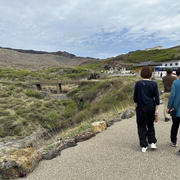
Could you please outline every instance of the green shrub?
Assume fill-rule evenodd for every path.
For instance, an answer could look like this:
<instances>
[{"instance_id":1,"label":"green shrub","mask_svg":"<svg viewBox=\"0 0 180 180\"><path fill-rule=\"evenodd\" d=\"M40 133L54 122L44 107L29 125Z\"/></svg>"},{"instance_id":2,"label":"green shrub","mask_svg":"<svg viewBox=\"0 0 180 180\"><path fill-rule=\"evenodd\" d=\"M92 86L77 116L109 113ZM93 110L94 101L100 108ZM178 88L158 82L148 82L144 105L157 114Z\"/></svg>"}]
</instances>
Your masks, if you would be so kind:
<instances>
[{"instance_id":1,"label":"green shrub","mask_svg":"<svg viewBox=\"0 0 180 180\"><path fill-rule=\"evenodd\" d=\"M56 113L58 112L52 111L48 112L47 112L44 117L42 122L41 122L44 128L51 129L57 129L61 127L60 121L59 119L59 115Z\"/></svg>"},{"instance_id":2,"label":"green shrub","mask_svg":"<svg viewBox=\"0 0 180 180\"><path fill-rule=\"evenodd\" d=\"M27 114L27 121L30 121L34 124L39 124L37 123L42 124L44 118L43 115L42 111L41 113L36 111L35 112L31 112Z\"/></svg>"},{"instance_id":3,"label":"green shrub","mask_svg":"<svg viewBox=\"0 0 180 180\"><path fill-rule=\"evenodd\" d=\"M78 79L83 78L88 76L89 72L86 68L79 66L78 66L74 68L68 68L64 70L64 72L68 78L73 79Z\"/></svg>"},{"instance_id":4,"label":"green shrub","mask_svg":"<svg viewBox=\"0 0 180 180\"><path fill-rule=\"evenodd\" d=\"M39 99L43 99L44 97L42 94L37 91L30 89L28 89L24 91L24 95L25 94L30 97L34 97Z\"/></svg>"},{"instance_id":5,"label":"green shrub","mask_svg":"<svg viewBox=\"0 0 180 180\"><path fill-rule=\"evenodd\" d=\"M0 116L6 116L10 115L9 111L4 110L6 109L0 108Z\"/></svg>"},{"instance_id":6,"label":"green shrub","mask_svg":"<svg viewBox=\"0 0 180 180\"><path fill-rule=\"evenodd\" d=\"M53 120L53 121L58 119L58 114L56 112L52 111L53 112L49 112L45 115L45 119L49 121Z\"/></svg>"},{"instance_id":7,"label":"green shrub","mask_svg":"<svg viewBox=\"0 0 180 180\"><path fill-rule=\"evenodd\" d=\"M22 117L26 117L27 113L31 112L31 109L23 107L19 107L16 111L16 113L17 115Z\"/></svg>"},{"instance_id":8,"label":"green shrub","mask_svg":"<svg viewBox=\"0 0 180 180\"><path fill-rule=\"evenodd\" d=\"M8 89L9 90L11 91L15 89L15 85L13 84L9 86Z\"/></svg>"},{"instance_id":9,"label":"green shrub","mask_svg":"<svg viewBox=\"0 0 180 180\"><path fill-rule=\"evenodd\" d=\"M90 114L92 113L88 110L90 109L86 109L84 110L83 110L78 113L72 118L72 122L75 124L77 124L81 122L91 118L92 117L94 117Z\"/></svg>"},{"instance_id":10,"label":"green shrub","mask_svg":"<svg viewBox=\"0 0 180 180\"><path fill-rule=\"evenodd\" d=\"M18 135L22 132L21 131L17 132L18 131L14 131L19 127L14 124L17 120L17 117L13 116L7 116L9 117L4 117L4 118L0 120L0 125L1 123L0 130L0 137L11 136Z\"/></svg>"},{"instance_id":11,"label":"green shrub","mask_svg":"<svg viewBox=\"0 0 180 180\"><path fill-rule=\"evenodd\" d=\"M8 68L2 68L4 69L0 69L0 78L7 78L13 80L17 79L24 80L26 76L31 75L31 72L26 70L22 70L22 69L20 70Z\"/></svg>"},{"instance_id":12,"label":"green shrub","mask_svg":"<svg viewBox=\"0 0 180 180\"><path fill-rule=\"evenodd\" d=\"M102 61L100 61L92 64L82 65L80 66L89 70L89 71L93 71L94 72L99 73L103 66L104 67L103 63L104 65L104 62Z\"/></svg>"},{"instance_id":13,"label":"green shrub","mask_svg":"<svg viewBox=\"0 0 180 180\"><path fill-rule=\"evenodd\" d=\"M65 107L64 115L63 113L64 118L69 118L74 116L77 111L77 104L75 103L76 102L71 99L67 99L69 100L65 100L63 103Z\"/></svg>"}]
</instances>

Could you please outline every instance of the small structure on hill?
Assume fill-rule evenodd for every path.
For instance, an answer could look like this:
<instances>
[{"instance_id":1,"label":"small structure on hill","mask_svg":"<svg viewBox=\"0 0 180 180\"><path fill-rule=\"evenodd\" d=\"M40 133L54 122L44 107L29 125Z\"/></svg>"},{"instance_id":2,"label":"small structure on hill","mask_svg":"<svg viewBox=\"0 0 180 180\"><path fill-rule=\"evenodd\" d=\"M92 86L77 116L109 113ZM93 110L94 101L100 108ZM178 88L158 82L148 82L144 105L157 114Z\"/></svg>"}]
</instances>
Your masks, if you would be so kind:
<instances>
[{"instance_id":1,"label":"small structure on hill","mask_svg":"<svg viewBox=\"0 0 180 180\"><path fill-rule=\"evenodd\" d=\"M162 46L155 46L157 47L149 48L144 49L147 51L154 50L158 50L162 49Z\"/></svg>"}]
</instances>

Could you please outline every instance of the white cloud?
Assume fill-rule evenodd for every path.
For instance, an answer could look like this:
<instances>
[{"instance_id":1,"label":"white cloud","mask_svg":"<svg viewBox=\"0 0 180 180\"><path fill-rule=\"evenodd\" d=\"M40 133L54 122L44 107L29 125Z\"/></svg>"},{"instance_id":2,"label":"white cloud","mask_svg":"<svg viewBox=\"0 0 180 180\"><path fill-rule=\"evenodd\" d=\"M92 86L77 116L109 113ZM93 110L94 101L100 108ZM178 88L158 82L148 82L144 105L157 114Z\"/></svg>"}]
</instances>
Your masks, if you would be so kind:
<instances>
[{"instance_id":1,"label":"white cloud","mask_svg":"<svg viewBox=\"0 0 180 180\"><path fill-rule=\"evenodd\" d=\"M148 47L148 45L155 45L160 42L160 45L166 46L179 43L180 37L180 8L179 10L180 2L177 0L125 0L99 0L95 1L89 0L30 0L0 0L1 5L0 8L1 13L0 22L0 46L5 46L28 49L36 49L53 51L58 50L67 50L78 55L96 56L100 55L102 57L119 53L138 48Z\"/></svg>"}]
</instances>

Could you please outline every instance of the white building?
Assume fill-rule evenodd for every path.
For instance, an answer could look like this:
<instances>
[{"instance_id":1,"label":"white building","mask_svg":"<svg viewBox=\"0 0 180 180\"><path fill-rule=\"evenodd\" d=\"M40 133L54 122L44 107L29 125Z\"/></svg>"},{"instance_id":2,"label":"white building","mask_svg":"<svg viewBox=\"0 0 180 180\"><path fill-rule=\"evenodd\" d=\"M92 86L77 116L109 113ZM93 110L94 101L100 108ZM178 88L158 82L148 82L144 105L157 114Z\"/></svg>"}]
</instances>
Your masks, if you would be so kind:
<instances>
[{"instance_id":1,"label":"white building","mask_svg":"<svg viewBox=\"0 0 180 180\"><path fill-rule=\"evenodd\" d=\"M162 67L172 67L170 68L180 67L180 60L176 60L172 61L162 62Z\"/></svg>"},{"instance_id":2,"label":"white building","mask_svg":"<svg viewBox=\"0 0 180 180\"><path fill-rule=\"evenodd\" d=\"M161 66L157 66L156 68L155 77L162 77L166 75L166 71L168 68L172 68L173 71L173 75L175 75L175 73L176 69L180 67L180 60L172 60L174 61L169 61L163 62L162 61Z\"/></svg>"}]
</instances>

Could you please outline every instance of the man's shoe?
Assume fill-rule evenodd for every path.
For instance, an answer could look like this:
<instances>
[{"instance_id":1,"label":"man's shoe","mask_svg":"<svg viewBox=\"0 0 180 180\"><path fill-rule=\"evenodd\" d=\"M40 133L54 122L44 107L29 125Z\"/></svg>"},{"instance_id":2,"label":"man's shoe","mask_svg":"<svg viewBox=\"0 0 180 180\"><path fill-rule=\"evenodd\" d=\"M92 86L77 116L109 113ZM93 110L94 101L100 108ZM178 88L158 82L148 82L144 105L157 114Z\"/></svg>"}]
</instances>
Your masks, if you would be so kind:
<instances>
[{"instance_id":1,"label":"man's shoe","mask_svg":"<svg viewBox=\"0 0 180 180\"><path fill-rule=\"evenodd\" d=\"M148 148L146 147L142 147L141 151L144 153L146 152Z\"/></svg>"},{"instance_id":2,"label":"man's shoe","mask_svg":"<svg viewBox=\"0 0 180 180\"><path fill-rule=\"evenodd\" d=\"M165 118L165 122L167 122L171 120L169 118Z\"/></svg>"},{"instance_id":3,"label":"man's shoe","mask_svg":"<svg viewBox=\"0 0 180 180\"><path fill-rule=\"evenodd\" d=\"M157 147L155 143L152 143L151 145L151 149L157 149Z\"/></svg>"},{"instance_id":4,"label":"man's shoe","mask_svg":"<svg viewBox=\"0 0 180 180\"><path fill-rule=\"evenodd\" d=\"M171 142L171 146L173 147L177 147L177 143L175 143Z\"/></svg>"}]
</instances>

